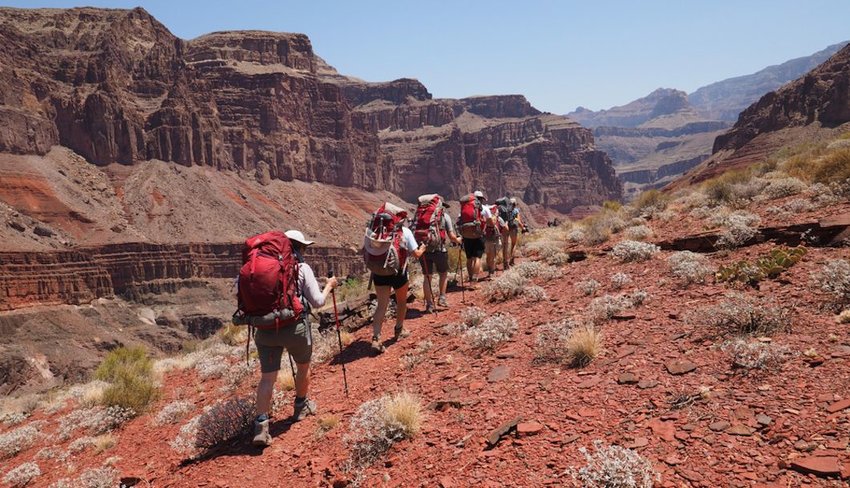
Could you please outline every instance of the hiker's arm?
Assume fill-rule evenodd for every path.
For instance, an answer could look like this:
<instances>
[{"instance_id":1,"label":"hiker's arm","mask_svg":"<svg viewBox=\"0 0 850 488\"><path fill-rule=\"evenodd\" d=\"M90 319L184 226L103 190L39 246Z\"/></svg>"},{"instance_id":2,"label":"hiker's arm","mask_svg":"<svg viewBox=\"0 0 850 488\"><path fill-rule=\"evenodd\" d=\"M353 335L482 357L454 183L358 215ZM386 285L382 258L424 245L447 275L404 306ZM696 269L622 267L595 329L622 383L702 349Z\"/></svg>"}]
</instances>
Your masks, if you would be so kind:
<instances>
[{"instance_id":1,"label":"hiker's arm","mask_svg":"<svg viewBox=\"0 0 850 488\"><path fill-rule=\"evenodd\" d=\"M314 307L317 308L324 305L331 291L337 285L337 278L333 277L329 278L322 291L319 290L319 286L311 267L306 265L301 265L300 270L303 274L302 296Z\"/></svg>"},{"instance_id":2,"label":"hiker's arm","mask_svg":"<svg viewBox=\"0 0 850 488\"><path fill-rule=\"evenodd\" d=\"M411 251L411 253L412 257L417 259L419 258L425 253L426 249L426 244L424 243L420 245L418 245L420 246L413 251Z\"/></svg>"}]
</instances>

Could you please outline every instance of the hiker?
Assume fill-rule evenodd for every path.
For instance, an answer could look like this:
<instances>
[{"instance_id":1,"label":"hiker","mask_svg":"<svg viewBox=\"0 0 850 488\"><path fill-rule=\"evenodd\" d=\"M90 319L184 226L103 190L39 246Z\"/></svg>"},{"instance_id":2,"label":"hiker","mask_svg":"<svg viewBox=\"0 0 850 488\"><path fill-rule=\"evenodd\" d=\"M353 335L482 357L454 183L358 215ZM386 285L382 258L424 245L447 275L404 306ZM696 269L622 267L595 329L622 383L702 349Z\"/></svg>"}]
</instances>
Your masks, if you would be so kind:
<instances>
[{"instance_id":1,"label":"hiker","mask_svg":"<svg viewBox=\"0 0 850 488\"><path fill-rule=\"evenodd\" d=\"M446 246L447 239L453 243L460 244L461 240L455 233L450 217L446 211L449 207L439 195L435 194L419 196L419 203L413 225L414 236L417 242L426 244L426 250L420 259L423 272L423 289L426 306L426 314L435 312L437 306L447 309L448 305L446 294L448 281L448 250ZM439 277L439 296L435 303L431 277L435 270Z\"/></svg>"},{"instance_id":2,"label":"hiker","mask_svg":"<svg viewBox=\"0 0 850 488\"><path fill-rule=\"evenodd\" d=\"M493 218L489 208L485 205L486 197L482 191L476 190L475 192L461 199L461 211L457 226L463 239L462 244L467 260L467 269L470 280L474 285L478 280L478 275L481 270L481 258L485 252L485 242L483 236L483 231L486 221Z\"/></svg>"},{"instance_id":3,"label":"hiker","mask_svg":"<svg viewBox=\"0 0 850 488\"><path fill-rule=\"evenodd\" d=\"M254 339L257 349L262 374L256 393L256 408L257 416L254 422L254 432L253 445L262 447L269 446L272 440L269 430L269 414L271 406L274 386L280 369L284 348L296 363L295 382L295 399L292 420L299 421L305 417L316 413L317 406L315 402L307 397L309 386L309 373L312 351L311 327L309 321L310 307L322 307L332 290L337 286L337 277L329 278L321 292L312 268L304 262L303 253L314 242L306 239L302 232L295 230L289 230L284 233L291 243L293 253L297 261L297 276L295 291L304 308L296 323L275 328L257 329Z\"/></svg>"},{"instance_id":4,"label":"hiker","mask_svg":"<svg viewBox=\"0 0 850 488\"><path fill-rule=\"evenodd\" d=\"M412 231L403 225L408 213L387 201L374 214L367 229L364 241L364 258L367 268L371 271L377 297L377 305L372 320L373 334L371 346L378 353L384 352L385 348L380 339L383 322L393 289L395 290L396 304L396 324L394 330L394 341L409 335L403 327L406 314L409 283L407 270L408 256L419 259L427 249L425 244L417 244Z\"/></svg>"},{"instance_id":5,"label":"hiker","mask_svg":"<svg viewBox=\"0 0 850 488\"><path fill-rule=\"evenodd\" d=\"M500 205L500 216L506 221L507 225L506 231L502 236L503 245L502 252L503 256L504 270L514 265L516 245L517 246L519 232L525 233L527 229L520 216L516 198L512 197L507 202L508 204L504 210ZM501 215L505 209L505 215Z\"/></svg>"},{"instance_id":6,"label":"hiker","mask_svg":"<svg viewBox=\"0 0 850 488\"><path fill-rule=\"evenodd\" d=\"M503 233L507 233L507 224L499 214L499 209L500 205L489 206L491 217L486 220L484 225L483 236L485 244L485 249L488 274L488 279L491 279L496 270L496 258L498 250L502 249L502 237ZM507 270L507 262L505 261L504 266Z\"/></svg>"}]
</instances>

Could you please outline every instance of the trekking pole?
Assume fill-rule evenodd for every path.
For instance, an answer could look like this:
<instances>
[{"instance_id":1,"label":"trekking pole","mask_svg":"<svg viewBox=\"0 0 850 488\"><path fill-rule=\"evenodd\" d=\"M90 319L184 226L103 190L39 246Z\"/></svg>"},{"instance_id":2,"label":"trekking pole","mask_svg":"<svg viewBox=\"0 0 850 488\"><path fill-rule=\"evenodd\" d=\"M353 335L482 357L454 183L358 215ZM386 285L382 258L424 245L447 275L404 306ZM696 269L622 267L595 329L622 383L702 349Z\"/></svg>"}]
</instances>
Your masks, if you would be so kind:
<instances>
[{"instance_id":1,"label":"trekking pole","mask_svg":"<svg viewBox=\"0 0 850 488\"><path fill-rule=\"evenodd\" d=\"M340 352L340 362L342 366L343 375L344 383L344 389L346 396L348 396L347 375L344 361L342 357L342 344L340 328L341 328L339 319L338 314L337 301L336 303L335 291L333 288L331 291L332 295L334 312L335 315L336 327ZM334 277L333 270L329 270L328 275L329 278Z\"/></svg>"},{"instance_id":2,"label":"trekking pole","mask_svg":"<svg viewBox=\"0 0 850 488\"><path fill-rule=\"evenodd\" d=\"M293 363L293 359L290 353L287 350L287 353L292 374L293 382L295 382L296 374L295 368Z\"/></svg>"},{"instance_id":3,"label":"trekking pole","mask_svg":"<svg viewBox=\"0 0 850 488\"><path fill-rule=\"evenodd\" d=\"M465 299L465 290L463 280L463 268L461 265L462 256L463 252L463 243L459 247L457 267L456 274L460 273L460 282L462 294L462 303L466 304Z\"/></svg>"}]
</instances>

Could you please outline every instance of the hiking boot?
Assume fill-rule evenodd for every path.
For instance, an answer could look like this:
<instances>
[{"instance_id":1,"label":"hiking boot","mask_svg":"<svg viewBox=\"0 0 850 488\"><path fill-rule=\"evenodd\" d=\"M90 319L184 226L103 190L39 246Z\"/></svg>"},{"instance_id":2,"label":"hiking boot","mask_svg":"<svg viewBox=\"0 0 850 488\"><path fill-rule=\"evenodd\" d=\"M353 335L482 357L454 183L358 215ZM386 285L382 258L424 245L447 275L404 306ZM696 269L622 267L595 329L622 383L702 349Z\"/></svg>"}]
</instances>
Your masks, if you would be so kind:
<instances>
[{"instance_id":1,"label":"hiking boot","mask_svg":"<svg viewBox=\"0 0 850 488\"><path fill-rule=\"evenodd\" d=\"M272 439L269 430L269 423L271 422L268 419L261 421L254 420L254 435L252 443L254 446L261 447L266 447L270 446Z\"/></svg>"},{"instance_id":2,"label":"hiking boot","mask_svg":"<svg viewBox=\"0 0 850 488\"><path fill-rule=\"evenodd\" d=\"M447 298L446 295L440 295L437 302L439 306L444 308L448 308Z\"/></svg>"},{"instance_id":3,"label":"hiking boot","mask_svg":"<svg viewBox=\"0 0 850 488\"><path fill-rule=\"evenodd\" d=\"M431 314L435 313L435 308L433 304L429 303L426 306L425 313L427 314Z\"/></svg>"},{"instance_id":4,"label":"hiking boot","mask_svg":"<svg viewBox=\"0 0 850 488\"><path fill-rule=\"evenodd\" d=\"M295 401L294 405L293 420L297 422L303 420L307 416L311 415L315 415L317 408L316 402L307 398L302 402Z\"/></svg>"},{"instance_id":5,"label":"hiking boot","mask_svg":"<svg viewBox=\"0 0 850 488\"><path fill-rule=\"evenodd\" d=\"M408 337L411 334L401 326L396 326L394 329L394 336L396 340L397 340Z\"/></svg>"},{"instance_id":6,"label":"hiking boot","mask_svg":"<svg viewBox=\"0 0 850 488\"><path fill-rule=\"evenodd\" d=\"M377 336L373 336L371 344L372 349L377 353L380 354L384 352L385 352L385 347Z\"/></svg>"}]
</instances>

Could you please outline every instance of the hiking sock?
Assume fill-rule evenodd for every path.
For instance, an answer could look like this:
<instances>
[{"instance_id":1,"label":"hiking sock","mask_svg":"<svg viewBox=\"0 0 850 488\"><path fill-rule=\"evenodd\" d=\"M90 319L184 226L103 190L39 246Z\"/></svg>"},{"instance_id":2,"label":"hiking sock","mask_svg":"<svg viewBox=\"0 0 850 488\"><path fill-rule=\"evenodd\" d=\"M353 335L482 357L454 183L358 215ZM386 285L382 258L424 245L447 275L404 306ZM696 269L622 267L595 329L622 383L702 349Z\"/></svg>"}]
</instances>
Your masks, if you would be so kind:
<instances>
[{"instance_id":1,"label":"hiking sock","mask_svg":"<svg viewBox=\"0 0 850 488\"><path fill-rule=\"evenodd\" d=\"M302 397L297 397L296 395L295 400L295 404L304 404L305 401L306 403L307 398L306 396Z\"/></svg>"}]
</instances>

